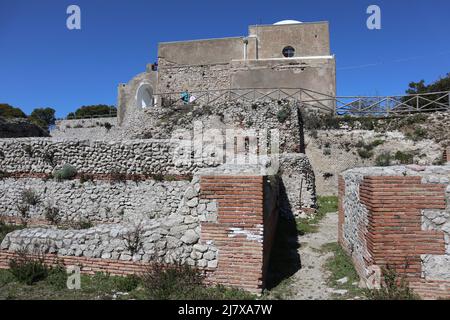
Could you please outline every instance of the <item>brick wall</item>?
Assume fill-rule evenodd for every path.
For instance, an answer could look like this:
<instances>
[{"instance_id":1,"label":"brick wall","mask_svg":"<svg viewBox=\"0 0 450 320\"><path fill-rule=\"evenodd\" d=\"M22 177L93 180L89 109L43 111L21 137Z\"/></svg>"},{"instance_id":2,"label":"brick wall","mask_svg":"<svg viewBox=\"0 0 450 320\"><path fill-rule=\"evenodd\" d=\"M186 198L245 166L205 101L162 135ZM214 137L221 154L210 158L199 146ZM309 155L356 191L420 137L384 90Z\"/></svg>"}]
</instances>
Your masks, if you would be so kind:
<instances>
[{"instance_id":1,"label":"brick wall","mask_svg":"<svg viewBox=\"0 0 450 320\"><path fill-rule=\"evenodd\" d=\"M443 159L444 163L450 163L450 147L446 147L445 149L444 147L443 155Z\"/></svg>"},{"instance_id":2,"label":"brick wall","mask_svg":"<svg viewBox=\"0 0 450 320\"><path fill-rule=\"evenodd\" d=\"M398 273L404 275L416 293L425 298L450 297L450 281L442 280L428 279L424 277L422 255L437 255L442 256L446 254L446 244L443 230L423 230L423 210L446 210L446 185L438 183L422 183L422 176L364 176L359 186L359 201L367 211L367 222L365 226L359 226L357 232L361 232L362 227L367 229L358 236L364 238L362 243L367 254L364 258L353 256L355 265L361 265L363 268L356 268L361 278L367 282L370 268L374 266L382 267L388 264L395 267ZM343 239L342 232L344 226L355 212L355 207L349 208L344 207L343 203L349 196L345 191L344 180L341 176L339 183L339 243L352 255L352 245Z\"/></svg>"},{"instance_id":3,"label":"brick wall","mask_svg":"<svg viewBox=\"0 0 450 320\"><path fill-rule=\"evenodd\" d=\"M214 281L232 286L243 288L252 291L259 292L264 286L264 278L268 260L264 258L266 248L266 257L270 248L269 242L273 239L273 232L265 232L264 226L276 224L276 211L264 215L264 186L265 176L203 176L201 180L201 197L209 199L216 199L218 204L218 213L217 222L211 223L203 223L201 230L201 241L206 243L213 242L219 251L218 265L217 270L210 276ZM264 245L265 240L268 244Z\"/></svg>"},{"instance_id":4,"label":"brick wall","mask_svg":"<svg viewBox=\"0 0 450 320\"><path fill-rule=\"evenodd\" d=\"M264 281L270 255L271 244L273 240L278 214L278 206L265 207L264 198L270 197L270 203L277 203L277 189L267 188L267 177L261 176L202 176L200 182L201 198L215 200L218 206L216 222L201 222L201 235L200 242L206 244L214 244L218 250L218 264L216 268L204 268L210 282L241 288L254 292L260 292L264 286ZM115 275L123 275L140 273L150 264L138 262L69 256L57 256L53 254L45 255L47 264L54 264L58 261L67 266L80 264L82 273L91 274L98 272L108 272ZM8 268L9 260L15 256L14 252L4 250L0 252L0 268Z\"/></svg>"}]
</instances>

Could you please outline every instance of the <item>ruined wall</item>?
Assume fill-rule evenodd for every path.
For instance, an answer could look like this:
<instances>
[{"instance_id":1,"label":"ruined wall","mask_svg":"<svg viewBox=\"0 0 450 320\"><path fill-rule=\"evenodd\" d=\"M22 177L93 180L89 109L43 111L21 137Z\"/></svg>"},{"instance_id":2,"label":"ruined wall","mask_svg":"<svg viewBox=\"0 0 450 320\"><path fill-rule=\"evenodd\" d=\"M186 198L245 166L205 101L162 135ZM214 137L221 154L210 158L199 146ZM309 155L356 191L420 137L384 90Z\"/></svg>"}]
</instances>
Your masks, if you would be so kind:
<instances>
[{"instance_id":1,"label":"ruined wall","mask_svg":"<svg viewBox=\"0 0 450 320\"><path fill-rule=\"evenodd\" d=\"M216 199L218 207L217 221L202 224L201 239L202 243L213 243L217 246L219 253L219 262L217 272L211 275L212 280L219 282L224 281L233 286L255 291L261 290L264 286L274 234L276 227L278 212L277 208L269 206L265 200L268 198L277 203L277 197L276 177L272 177L275 186L267 187L269 177L261 176L251 176L235 173L228 176L210 176L206 175L201 178L201 198Z\"/></svg>"},{"instance_id":2,"label":"ruined wall","mask_svg":"<svg viewBox=\"0 0 450 320\"><path fill-rule=\"evenodd\" d=\"M156 181L152 180L111 182L103 180L96 180L83 182L78 179L65 181L57 181L53 179L31 178L7 178L0 180L0 209L3 217L21 217L18 205L28 205L22 200L22 195L25 190L29 190L35 194L39 202L35 205L29 206L29 214L31 219L44 221L46 212L50 208L56 208L59 212L59 219L64 222L89 221L95 223L118 223L136 216L148 218L162 217L175 213L179 206L185 190L188 186L189 181Z\"/></svg>"},{"instance_id":3,"label":"ruined wall","mask_svg":"<svg viewBox=\"0 0 450 320\"><path fill-rule=\"evenodd\" d=\"M143 111L140 90L143 89L149 90L148 100L153 100L153 94L157 88L157 84L158 72L151 70L151 66L148 65L146 71L139 74L134 77L126 84L119 84L118 88L117 111L117 122L120 127L129 117L142 115Z\"/></svg>"},{"instance_id":4,"label":"ruined wall","mask_svg":"<svg viewBox=\"0 0 450 320\"><path fill-rule=\"evenodd\" d=\"M300 216L306 216L314 213L316 208L316 200L315 177L313 168L310 164L307 156L303 154L285 153L280 156L280 211L285 217Z\"/></svg>"},{"instance_id":5,"label":"ruined wall","mask_svg":"<svg viewBox=\"0 0 450 320\"><path fill-rule=\"evenodd\" d=\"M430 139L423 139L416 141L408 138L401 132L395 130L387 131L361 130L339 129L328 130L306 131L305 134L306 154L315 172L316 188L318 195L337 195L338 188L338 178L340 173L351 168L360 167L369 167L379 165L376 159L384 154L390 154L390 165L400 164L400 160L395 159L397 153L404 158L411 157L410 161L417 164L424 165L430 165L439 161L442 155L442 149L441 145ZM374 147L369 152L365 152L366 148L363 145Z\"/></svg>"},{"instance_id":6,"label":"ruined wall","mask_svg":"<svg viewBox=\"0 0 450 320\"><path fill-rule=\"evenodd\" d=\"M198 242L200 235L200 221L210 221L216 214L215 206L205 201L199 201L199 179L195 178L191 183L170 182L158 183L148 181L136 187L138 194L133 196L139 201L127 207L118 193L114 194L125 211L112 219L106 217L100 212L93 212L87 217L98 223L91 228L78 230L71 227L34 227L15 231L7 235L1 245L1 250L14 251L24 248L32 252L36 246L40 252L65 256L111 259L115 260L147 262L156 259L161 259L167 263L179 261L205 268L209 261L216 260L216 250L213 245L200 247L199 255L193 247ZM62 206L60 213L63 220L82 219L85 211L74 212ZM127 235L138 235L141 243L134 249L128 245ZM98 195L96 206L103 204L100 209L104 210L109 206L102 200L109 199L107 194ZM85 200L92 197L89 185L79 186L84 190L80 200ZM71 193L58 194L62 202L71 198ZM40 194L42 200L51 199L51 195ZM154 187L151 191L145 189L150 185ZM209 252L203 259L203 253ZM141 207L135 206L141 203ZM163 205L160 201L165 201Z\"/></svg>"},{"instance_id":7,"label":"ruined wall","mask_svg":"<svg viewBox=\"0 0 450 320\"><path fill-rule=\"evenodd\" d=\"M0 169L6 172L14 173L21 172L44 173L51 174L55 168L59 168L65 164L69 164L75 167L79 173L106 174L117 172L129 174L189 174L197 167L197 163L187 164L177 162L174 158L174 150L178 145L179 141L161 140L104 141L89 141L24 138L22 139L0 139Z\"/></svg>"},{"instance_id":8,"label":"ruined wall","mask_svg":"<svg viewBox=\"0 0 450 320\"><path fill-rule=\"evenodd\" d=\"M117 117L107 117L105 118L78 119L66 120L57 120L54 128L50 132L50 137L57 139L67 139L90 140L111 140L111 130L117 130Z\"/></svg>"},{"instance_id":9,"label":"ruined wall","mask_svg":"<svg viewBox=\"0 0 450 320\"><path fill-rule=\"evenodd\" d=\"M394 266L399 273L405 275L414 291L426 298L450 297L450 222L449 193L450 167L446 166L398 166L382 168L361 168L348 170L343 173L340 182L339 239L341 244L352 257L359 275L369 287L378 286L380 281L380 268L388 264Z\"/></svg>"},{"instance_id":10,"label":"ruined wall","mask_svg":"<svg viewBox=\"0 0 450 320\"><path fill-rule=\"evenodd\" d=\"M158 93L173 92L181 92L188 90L191 92L199 91L218 90L226 89L230 88L230 69L229 62L225 63L206 64L198 65L180 65L167 62L164 58L160 57L159 59L158 72L158 83L157 87ZM180 99L180 93L176 98Z\"/></svg>"},{"instance_id":11,"label":"ruined wall","mask_svg":"<svg viewBox=\"0 0 450 320\"><path fill-rule=\"evenodd\" d=\"M161 210L158 214L147 215L145 209L135 209L126 217L115 223L100 223L87 229L60 228L56 226L40 227L31 227L9 233L0 244L0 268L8 268L8 262L15 257L17 250L26 249L31 252L44 254L47 262L51 264L80 265L82 273L107 272L114 274L131 274L142 271L147 265L156 259L169 263L178 261L199 267L207 273L209 281L242 288L255 292L261 292L270 255L271 243L276 226L278 190L276 176L270 186L266 186L267 177L247 171L227 168L223 171L208 170L195 177L191 182L153 182L156 187L161 186L168 190L178 183L183 190L181 200L166 199L165 206L177 207L175 211L163 212L163 207L156 204L155 208ZM138 233L142 243L134 251L129 245L127 237ZM150 201L142 190L143 201ZM80 186L86 189L86 198L90 185ZM72 197L69 193L65 197Z\"/></svg>"}]
</instances>

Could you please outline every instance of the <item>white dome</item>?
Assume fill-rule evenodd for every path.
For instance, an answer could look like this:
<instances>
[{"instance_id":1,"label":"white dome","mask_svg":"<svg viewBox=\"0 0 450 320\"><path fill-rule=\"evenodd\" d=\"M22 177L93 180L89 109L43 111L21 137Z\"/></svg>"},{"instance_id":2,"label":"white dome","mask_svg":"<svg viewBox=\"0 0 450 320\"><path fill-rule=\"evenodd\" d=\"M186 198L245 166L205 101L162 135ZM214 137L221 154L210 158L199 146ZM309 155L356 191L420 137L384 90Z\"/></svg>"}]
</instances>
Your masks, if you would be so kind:
<instances>
[{"instance_id":1,"label":"white dome","mask_svg":"<svg viewBox=\"0 0 450 320\"><path fill-rule=\"evenodd\" d=\"M274 25L279 25L294 24L298 24L302 23L301 21L293 20L284 20L274 23Z\"/></svg>"}]
</instances>

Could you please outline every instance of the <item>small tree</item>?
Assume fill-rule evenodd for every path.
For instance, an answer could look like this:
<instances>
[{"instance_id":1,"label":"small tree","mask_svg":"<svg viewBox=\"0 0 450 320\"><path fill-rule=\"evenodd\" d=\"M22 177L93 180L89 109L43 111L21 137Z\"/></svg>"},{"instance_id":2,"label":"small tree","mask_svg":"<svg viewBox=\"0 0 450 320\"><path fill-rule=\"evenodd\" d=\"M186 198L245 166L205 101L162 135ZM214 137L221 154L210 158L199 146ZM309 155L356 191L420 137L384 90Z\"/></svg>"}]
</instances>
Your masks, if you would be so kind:
<instances>
[{"instance_id":1,"label":"small tree","mask_svg":"<svg viewBox=\"0 0 450 320\"><path fill-rule=\"evenodd\" d=\"M10 118L26 118L26 114L19 108L14 107L8 104L6 104L2 103L1 105L0 103L0 115L1 117Z\"/></svg>"},{"instance_id":2,"label":"small tree","mask_svg":"<svg viewBox=\"0 0 450 320\"><path fill-rule=\"evenodd\" d=\"M29 117L30 121L35 124L43 128L48 129L49 126L55 124L55 110L52 108L37 108L35 109L34 109Z\"/></svg>"},{"instance_id":3,"label":"small tree","mask_svg":"<svg viewBox=\"0 0 450 320\"><path fill-rule=\"evenodd\" d=\"M142 247L143 244L142 237L143 230L142 223L137 224L134 228L130 229L123 235L123 239L127 250L130 251L131 255L133 255L139 251Z\"/></svg>"}]
</instances>

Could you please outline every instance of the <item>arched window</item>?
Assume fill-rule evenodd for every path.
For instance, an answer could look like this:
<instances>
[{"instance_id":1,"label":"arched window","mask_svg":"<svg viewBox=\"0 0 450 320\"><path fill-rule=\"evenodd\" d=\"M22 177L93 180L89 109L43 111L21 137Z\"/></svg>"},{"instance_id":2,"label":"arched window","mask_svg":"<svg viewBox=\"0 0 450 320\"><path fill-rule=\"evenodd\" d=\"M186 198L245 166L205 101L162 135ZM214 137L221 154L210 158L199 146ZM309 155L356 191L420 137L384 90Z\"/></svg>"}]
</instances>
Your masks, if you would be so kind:
<instances>
[{"instance_id":1,"label":"arched window","mask_svg":"<svg viewBox=\"0 0 450 320\"><path fill-rule=\"evenodd\" d=\"M282 52L283 56L288 58L293 57L294 57L295 53L295 49L291 46L287 46L283 48Z\"/></svg>"},{"instance_id":2,"label":"arched window","mask_svg":"<svg viewBox=\"0 0 450 320\"><path fill-rule=\"evenodd\" d=\"M136 97L137 106L143 108L145 108L153 106L153 91L152 87L148 84L145 83L140 85L137 92Z\"/></svg>"}]
</instances>

